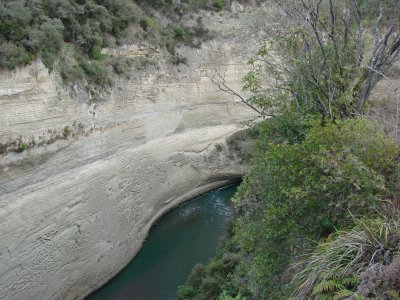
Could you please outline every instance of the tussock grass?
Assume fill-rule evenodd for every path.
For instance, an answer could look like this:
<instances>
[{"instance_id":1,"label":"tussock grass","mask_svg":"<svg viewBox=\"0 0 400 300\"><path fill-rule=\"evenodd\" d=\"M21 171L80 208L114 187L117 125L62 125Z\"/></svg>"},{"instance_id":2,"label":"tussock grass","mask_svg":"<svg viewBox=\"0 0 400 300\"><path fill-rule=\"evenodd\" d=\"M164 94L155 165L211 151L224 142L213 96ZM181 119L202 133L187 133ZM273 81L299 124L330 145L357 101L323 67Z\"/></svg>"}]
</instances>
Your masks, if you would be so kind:
<instances>
[{"instance_id":1,"label":"tussock grass","mask_svg":"<svg viewBox=\"0 0 400 300\"><path fill-rule=\"evenodd\" d=\"M400 220L397 218L380 216L373 219L367 219L357 220L354 228L348 231L339 231L333 234L325 241L320 243L312 253L312 254L293 265L291 270L296 272L289 285L292 290L292 299L324 299L327 297L330 299L345 299L352 295L361 281L361 275L370 268L378 264L383 265L388 265L392 262L393 258L400 254Z\"/></svg>"}]
</instances>

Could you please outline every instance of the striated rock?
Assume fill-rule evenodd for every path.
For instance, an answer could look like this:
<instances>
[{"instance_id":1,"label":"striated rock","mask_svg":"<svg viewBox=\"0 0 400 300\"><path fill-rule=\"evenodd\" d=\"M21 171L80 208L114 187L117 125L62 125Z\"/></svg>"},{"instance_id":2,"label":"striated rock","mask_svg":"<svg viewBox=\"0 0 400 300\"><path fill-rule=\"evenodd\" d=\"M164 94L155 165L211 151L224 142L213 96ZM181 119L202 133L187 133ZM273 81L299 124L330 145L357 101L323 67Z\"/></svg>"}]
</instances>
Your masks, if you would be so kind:
<instances>
[{"instance_id":1,"label":"striated rock","mask_svg":"<svg viewBox=\"0 0 400 300\"><path fill-rule=\"evenodd\" d=\"M154 56L159 66L135 71L130 79L118 78L111 90L103 91L99 102L93 102L88 91L79 86L65 86L56 72L49 73L40 61L14 71L0 71L0 299L81 299L106 282L124 267L136 254L145 238L152 223L164 213L185 200L240 178L246 171L248 142L235 124L253 117L254 113L232 96L218 90L207 77L215 67L222 71L228 84L237 91L241 91L242 77L246 69L245 57L250 48L240 44L240 49L234 47L232 35L244 19L250 20L248 11L243 16L226 19L223 25L217 25L212 16L205 23L226 33L225 37L204 43L201 49L181 48L179 53L187 58L187 65L172 66L167 64L163 53ZM122 55L144 55L146 51L134 45L113 51Z\"/></svg>"},{"instance_id":2,"label":"striated rock","mask_svg":"<svg viewBox=\"0 0 400 300\"><path fill-rule=\"evenodd\" d=\"M8 172L14 180L1 181L7 192L0 197L0 224L1 228L0 259L0 299L70 299L81 298L107 281L126 265L138 251L152 223L164 213L178 204L199 194L226 184L241 177L246 171L245 162L227 146L227 137L238 130L234 124L204 128L151 141L136 147L122 146L111 155L90 160L90 156L98 151L99 144L90 144L96 139L107 139L109 133L97 133L89 140L83 139L65 149L47 157L41 157L41 163L36 166L12 166Z\"/></svg>"}]
</instances>

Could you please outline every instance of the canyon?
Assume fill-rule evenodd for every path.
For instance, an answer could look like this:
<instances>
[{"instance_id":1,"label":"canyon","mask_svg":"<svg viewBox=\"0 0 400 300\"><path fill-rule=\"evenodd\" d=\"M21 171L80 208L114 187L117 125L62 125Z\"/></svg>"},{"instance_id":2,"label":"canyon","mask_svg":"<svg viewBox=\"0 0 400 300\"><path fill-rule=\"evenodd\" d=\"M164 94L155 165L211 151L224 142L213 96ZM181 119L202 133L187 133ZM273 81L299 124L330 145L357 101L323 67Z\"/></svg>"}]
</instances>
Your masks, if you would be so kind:
<instances>
[{"instance_id":1,"label":"canyon","mask_svg":"<svg viewBox=\"0 0 400 300\"><path fill-rule=\"evenodd\" d=\"M241 92L242 78L246 71L246 59L254 49L254 43L242 43L243 37L251 34L243 30L245 24L262 20L262 11L240 6L237 2L230 12L206 14L204 22L214 33L214 38L203 43L200 49L181 47L178 52L187 59L187 64L169 65L165 49L148 49L142 45L129 45L110 51L117 55L150 57L152 63L134 71L129 78L116 78L112 87L94 91L81 85L66 85L56 71L50 72L40 60L14 71L0 71L0 299L81 299L105 283L130 262L140 248L152 224L162 215L179 204L202 193L238 180L245 174L251 143L244 128L237 126L240 122L255 118L256 114L236 97L220 90L210 79L216 68L223 74L227 84L236 91Z\"/></svg>"}]
</instances>

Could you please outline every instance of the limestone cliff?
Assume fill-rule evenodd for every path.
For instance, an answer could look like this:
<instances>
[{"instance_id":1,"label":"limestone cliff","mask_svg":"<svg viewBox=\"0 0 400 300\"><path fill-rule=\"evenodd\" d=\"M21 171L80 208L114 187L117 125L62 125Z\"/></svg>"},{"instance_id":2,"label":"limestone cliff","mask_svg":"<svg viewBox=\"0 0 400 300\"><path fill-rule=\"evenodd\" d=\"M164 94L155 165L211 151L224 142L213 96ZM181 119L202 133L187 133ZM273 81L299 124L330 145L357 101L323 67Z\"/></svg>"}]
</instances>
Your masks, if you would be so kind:
<instances>
[{"instance_id":1,"label":"limestone cliff","mask_svg":"<svg viewBox=\"0 0 400 300\"><path fill-rule=\"evenodd\" d=\"M254 117L253 112L233 97L220 91L212 84L207 75L216 66L222 70L229 85L239 91L245 68L246 53L251 50L247 45L235 44L234 32L240 41L239 31L245 22L256 19L258 12L237 7L235 11L218 15L209 13L206 24L216 33L216 38L203 44L201 49L181 48L180 53L189 59L185 65L172 66L167 63L162 50L157 48L155 58L157 64L132 74L131 79L119 78L111 89L101 92L101 99L93 100L90 92L79 86L65 86L56 72L49 73L40 61L14 71L1 71L0 76L0 228L0 299L80 299L107 281L127 264L138 251L152 223L169 209L195 195L240 177L246 172L246 163L238 152L238 143L232 143L238 130L237 122ZM132 45L118 50L121 55L135 55L136 46Z\"/></svg>"}]
</instances>

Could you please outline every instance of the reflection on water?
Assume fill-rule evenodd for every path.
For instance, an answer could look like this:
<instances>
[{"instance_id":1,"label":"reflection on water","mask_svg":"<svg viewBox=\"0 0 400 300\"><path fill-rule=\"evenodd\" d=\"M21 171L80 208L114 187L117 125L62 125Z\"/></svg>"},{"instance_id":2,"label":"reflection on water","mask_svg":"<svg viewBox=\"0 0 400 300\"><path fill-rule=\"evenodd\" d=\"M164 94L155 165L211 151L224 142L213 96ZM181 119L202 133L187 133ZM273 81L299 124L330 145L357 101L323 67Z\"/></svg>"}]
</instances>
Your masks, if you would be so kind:
<instances>
[{"instance_id":1,"label":"reflection on water","mask_svg":"<svg viewBox=\"0 0 400 300\"><path fill-rule=\"evenodd\" d=\"M175 299L177 286L183 284L192 267L199 262L204 263L215 254L216 249L219 239L224 233L226 223L233 212L230 200L236 190L237 185L233 185L213 191L186 203L175 209L160 219L158 223L152 229L142 249L136 257L129 265L104 287L87 298L91 300L129 300L164 300Z\"/></svg>"}]
</instances>

